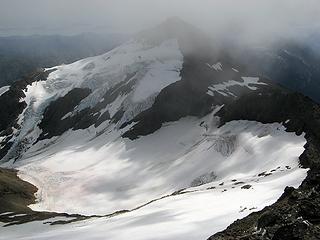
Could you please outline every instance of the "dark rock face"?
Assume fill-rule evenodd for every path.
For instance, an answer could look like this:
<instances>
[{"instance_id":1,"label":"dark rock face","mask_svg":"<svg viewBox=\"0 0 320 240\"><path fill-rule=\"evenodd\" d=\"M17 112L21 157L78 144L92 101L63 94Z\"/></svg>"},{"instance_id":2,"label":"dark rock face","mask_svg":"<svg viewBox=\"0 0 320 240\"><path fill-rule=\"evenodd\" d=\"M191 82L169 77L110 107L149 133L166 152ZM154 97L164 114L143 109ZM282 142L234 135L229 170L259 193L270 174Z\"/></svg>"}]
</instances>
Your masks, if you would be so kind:
<instances>
[{"instance_id":1,"label":"dark rock face","mask_svg":"<svg viewBox=\"0 0 320 240\"><path fill-rule=\"evenodd\" d=\"M282 122L290 121L285 124L289 131L293 131L299 134L304 131L317 137L320 138L319 128L320 126L320 113L319 106L306 97L300 94L285 92L281 90L272 90L257 96L255 93L248 94L240 98L235 103L225 106L218 114L221 118L221 125L229 121L242 119L258 121L263 123Z\"/></svg>"},{"instance_id":2,"label":"dark rock face","mask_svg":"<svg viewBox=\"0 0 320 240\"><path fill-rule=\"evenodd\" d=\"M308 227L308 223L302 222L303 221L298 221L288 225L279 228L275 233L273 237L273 240L292 239L292 240L307 239L317 239L315 238L315 234L319 234L319 232L317 232L317 229L312 229Z\"/></svg>"},{"instance_id":3,"label":"dark rock face","mask_svg":"<svg viewBox=\"0 0 320 240\"><path fill-rule=\"evenodd\" d=\"M46 138L51 138L52 136L56 136L60 135L70 128L74 128L81 127L81 125L85 125L83 121L81 121L81 117L85 111L80 112L79 114L73 117L69 117L65 119L61 119L68 113L73 111L74 108L79 104L81 100L88 96L92 91L88 89L75 88L73 89L63 97L60 98L50 104L46 109L43 115L43 119L39 125L39 127L43 130L39 138L39 140Z\"/></svg>"}]
</instances>

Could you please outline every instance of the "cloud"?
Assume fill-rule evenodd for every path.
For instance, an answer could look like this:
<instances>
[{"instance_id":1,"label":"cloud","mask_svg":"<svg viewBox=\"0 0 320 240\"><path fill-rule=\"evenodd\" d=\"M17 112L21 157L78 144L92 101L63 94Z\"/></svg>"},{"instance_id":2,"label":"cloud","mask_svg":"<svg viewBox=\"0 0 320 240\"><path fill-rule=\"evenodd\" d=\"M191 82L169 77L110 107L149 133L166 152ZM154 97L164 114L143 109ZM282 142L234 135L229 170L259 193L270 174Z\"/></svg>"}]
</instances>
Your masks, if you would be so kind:
<instances>
[{"instance_id":1,"label":"cloud","mask_svg":"<svg viewBox=\"0 0 320 240\"><path fill-rule=\"evenodd\" d=\"M249 41L251 39L276 38L295 34L319 27L320 19L320 1L316 0L67 0L0 0L0 29L2 33L10 31L29 33L35 32L42 33L73 33L86 31L126 32L132 33L152 26L171 16L178 16L204 29L213 35L228 35L241 36Z\"/></svg>"}]
</instances>

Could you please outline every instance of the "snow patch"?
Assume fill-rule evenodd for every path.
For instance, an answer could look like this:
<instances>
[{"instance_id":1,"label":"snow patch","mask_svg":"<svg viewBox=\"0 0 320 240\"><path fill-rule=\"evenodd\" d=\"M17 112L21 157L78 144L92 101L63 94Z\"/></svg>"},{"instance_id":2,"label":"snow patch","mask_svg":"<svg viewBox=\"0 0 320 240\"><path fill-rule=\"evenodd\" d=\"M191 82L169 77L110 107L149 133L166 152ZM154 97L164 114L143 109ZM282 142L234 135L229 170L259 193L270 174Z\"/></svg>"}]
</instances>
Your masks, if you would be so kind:
<instances>
[{"instance_id":1,"label":"snow patch","mask_svg":"<svg viewBox=\"0 0 320 240\"><path fill-rule=\"evenodd\" d=\"M266 83L260 82L258 77L242 77L243 82L239 81L231 80L218 84L213 85L208 88L207 94L211 96L214 96L215 93L217 93L227 97L227 96L231 96L236 97L235 93L232 92L229 88L233 86L237 86L246 87L254 91L258 89L257 85L267 85Z\"/></svg>"},{"instance_id":2,"label":"snow patch","mask_svg":"<svg viewBox=\"0 0 320 240\"><path fill-rule=\"evenodd\" d=\"M212 65L208 63L205 64L210 68L215 70L216 71L222 71L223 69L222 68L222 64L219 62L215 63L217 64L212 64Z\"/></svg>"},{"instance_id":3,"label":"snow patch","mask_svg":"<svg viewBox=\"0 0 320 240\"><path fill-rule=\"evenodd\" d=\"M67 119L67 118L72 116L72 112L70 112L66 114L60 119L62 120Z\"/></svg>"},{"instance_id":4,"label":"snow patch","mask_svg":"<svg viewBox=\"0 0 320 240\"><path fill-rule=\"evenodd\" d=\"M0 97L2 95L10 89L10 86L2 86L4 87L0 87Z\"/></svg>"}]
</instances>

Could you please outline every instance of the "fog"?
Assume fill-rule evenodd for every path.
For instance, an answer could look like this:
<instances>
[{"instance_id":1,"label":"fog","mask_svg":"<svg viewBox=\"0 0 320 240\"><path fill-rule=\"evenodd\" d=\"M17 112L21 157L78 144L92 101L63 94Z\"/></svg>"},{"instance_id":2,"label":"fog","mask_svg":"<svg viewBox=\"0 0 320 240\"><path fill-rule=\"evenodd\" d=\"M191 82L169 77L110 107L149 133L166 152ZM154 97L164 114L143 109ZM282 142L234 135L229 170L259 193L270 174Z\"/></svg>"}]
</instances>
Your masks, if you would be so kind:
<instances>
[{"instance_id":1,"label":"fog","mask_svg":"<svg viewBox=\"0 0 320 240\"><path fill-rule=\"evenodd\" d=\"M177 16L203 29L213 36L230 36L248 41L264 41L282 37L294 37L307 35L319 31L320 15L320 1L315 0L189 0L66 0L0 0L0 35L47 34L74 34L82 32L119 33L133 33L157 24L172 16Z\"/></svg>"}]
</instances>

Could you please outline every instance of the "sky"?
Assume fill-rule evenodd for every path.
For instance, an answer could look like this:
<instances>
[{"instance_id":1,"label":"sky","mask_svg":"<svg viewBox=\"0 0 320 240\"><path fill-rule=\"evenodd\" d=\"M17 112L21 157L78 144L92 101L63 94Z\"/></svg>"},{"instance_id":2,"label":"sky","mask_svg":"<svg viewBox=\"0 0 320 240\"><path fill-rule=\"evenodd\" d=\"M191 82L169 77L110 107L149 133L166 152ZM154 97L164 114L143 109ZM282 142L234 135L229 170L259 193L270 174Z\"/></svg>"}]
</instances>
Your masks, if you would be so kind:
<instances>
[{"instance_id":1,"label":"sky","mask_svg":"<svg viewBox=\"0 0 320 240\"><path fill-rule=\"evenodd\" d=\"M314 0L0 0L0 35L47 34L74 34L84 32L133 33L152 26L172 16L177 16L204 29L213 34L220 34L221 32L236 33L248 32L247 38L271 36L296 33L298 29L314 29L319 27L320 19L320 0Z\"/></svg>"}]
</instances>

